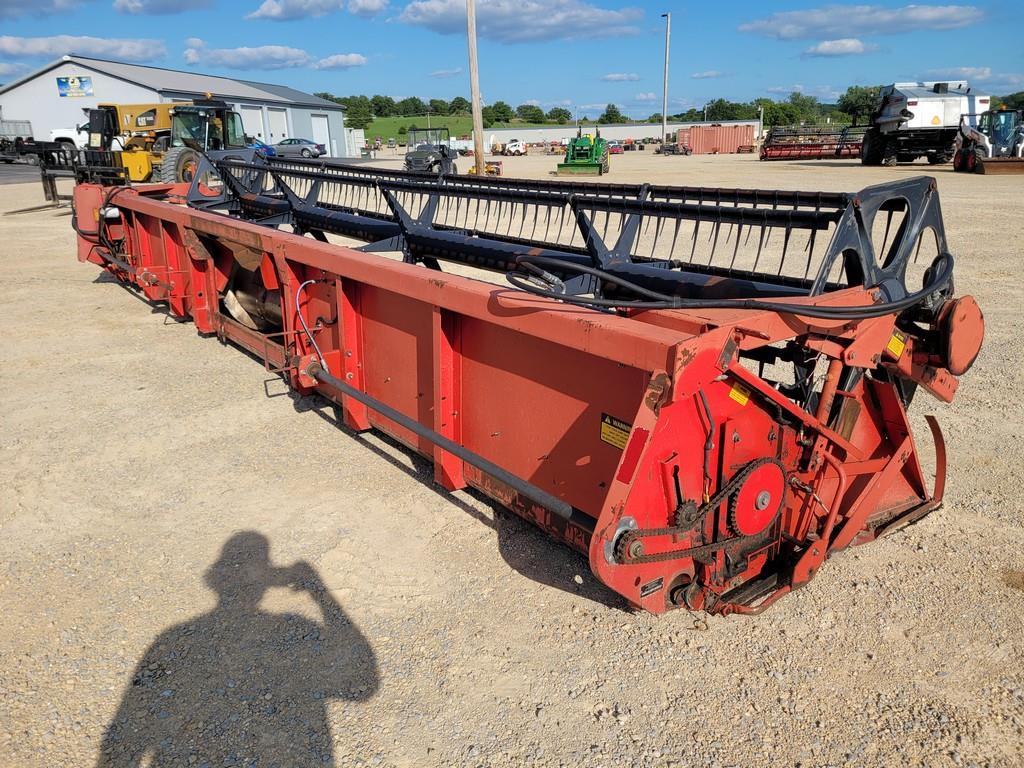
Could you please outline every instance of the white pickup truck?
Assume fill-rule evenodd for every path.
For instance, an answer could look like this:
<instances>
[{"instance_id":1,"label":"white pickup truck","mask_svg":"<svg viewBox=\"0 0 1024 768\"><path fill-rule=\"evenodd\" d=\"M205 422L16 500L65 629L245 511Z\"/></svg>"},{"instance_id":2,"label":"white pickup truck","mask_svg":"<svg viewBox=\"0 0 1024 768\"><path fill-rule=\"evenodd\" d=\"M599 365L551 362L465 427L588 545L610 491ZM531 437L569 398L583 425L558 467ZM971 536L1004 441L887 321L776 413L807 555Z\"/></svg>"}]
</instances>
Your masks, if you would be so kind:
<instances>
[{"instance_id":1,"label":"white pickup truck","mask_svg":"<svg viewBox=\"0 0 1024 768\"><path fill-rule=\"evenodd\" d=\"M84 149L88 147L88 131L75 128L58 128L50 131L49 140L53 142L59 142L70 146L64 148L73 148Z\"/></svg>"}]
</instances>

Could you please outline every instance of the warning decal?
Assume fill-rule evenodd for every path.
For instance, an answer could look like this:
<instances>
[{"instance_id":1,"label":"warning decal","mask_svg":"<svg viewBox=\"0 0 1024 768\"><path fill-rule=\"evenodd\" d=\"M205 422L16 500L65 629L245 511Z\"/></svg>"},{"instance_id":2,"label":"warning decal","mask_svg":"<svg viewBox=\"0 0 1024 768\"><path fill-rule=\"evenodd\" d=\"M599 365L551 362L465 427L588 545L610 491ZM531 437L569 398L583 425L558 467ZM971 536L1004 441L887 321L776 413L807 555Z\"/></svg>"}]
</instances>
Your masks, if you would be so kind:
<instances>
[{"instance_id":1,"label":"warning decal","mask_svg":"<svg viewBox=\"0 0 1024 768\"><path fill-rule=\"evenodd\" d=\"M602 413L601 420L600 439L605 442L621 450L625 448L632 426L631 424L625 422L615 418L606 413Z\"/></svg>"},{"instance_id":2,"label":"warning decal","mask_svg":"<svg viewBox=\"0 0 1024 768\"><path fill-rule=\"evenodd\" d=\"M744 406L748 403L751 392L748 388L738 383L733 383L729 393L729 397L743 406Z\"/></svg>"},{"instance_id":3,"label":"warning decal","mask_svg":"<svg viewBox=\"0 0 1024 768\"><path fill-rule=\"evenodd\" d=\"M894 332L886 346L886 350L898 360L901 356L906 346L906 336L899 332Z\"/></svg>"},{"instance_id":4,"label":"warning decal","mask_svg":"<svg viewBox=\"0 0 1024 768\"><path fill-rule=\"evenodd\" d=\"M658 578L641 586L640 591L640 597L645 598L658 591L663 587L663 577L658 577Z\"/></svg>"}]
</instances>

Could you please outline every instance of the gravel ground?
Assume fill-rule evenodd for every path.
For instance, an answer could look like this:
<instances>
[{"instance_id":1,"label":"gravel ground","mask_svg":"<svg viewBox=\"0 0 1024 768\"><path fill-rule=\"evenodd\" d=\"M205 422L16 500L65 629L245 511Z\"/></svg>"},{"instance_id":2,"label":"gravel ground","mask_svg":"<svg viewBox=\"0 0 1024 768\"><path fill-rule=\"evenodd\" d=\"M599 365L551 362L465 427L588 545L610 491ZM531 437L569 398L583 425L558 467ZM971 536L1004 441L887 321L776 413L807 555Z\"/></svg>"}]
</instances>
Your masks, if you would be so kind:
<instances>
[{"instance_id":1,"label":"gravel ground","mask_svg":"<svg viewBox=\"0 0 1024 768\"><path fill-rule=\"evenodd\" d=\"M171 320L76 258L67 214L50 211L0 218L4 265L0 304L0 574L0 765L7 766L676 766L1024 766L1024 505L1021 500L1024 369L1020 334L1023 177L962 177L945 168L868 169L842 162L761 164L751 157L660 158L638 153L614 157L612 180L775 188L849 190L917 172L937 175L960 292L977 296L989 322L985 349L950 407L920 396L913 411L940 415L951 453L946 506L913 527L831 560L809 587L782 600L762 617L701 620L682 611L660 618L632 612L590 576L585 560L475 495L439 491L423 463L378 437L345 435L319 400L294 398L254 360ZM37 183L0 187L0 211L40 202ZM506 173L542 177L555 164L553 158L506 159Z\"/></svg>"}]
</instances>

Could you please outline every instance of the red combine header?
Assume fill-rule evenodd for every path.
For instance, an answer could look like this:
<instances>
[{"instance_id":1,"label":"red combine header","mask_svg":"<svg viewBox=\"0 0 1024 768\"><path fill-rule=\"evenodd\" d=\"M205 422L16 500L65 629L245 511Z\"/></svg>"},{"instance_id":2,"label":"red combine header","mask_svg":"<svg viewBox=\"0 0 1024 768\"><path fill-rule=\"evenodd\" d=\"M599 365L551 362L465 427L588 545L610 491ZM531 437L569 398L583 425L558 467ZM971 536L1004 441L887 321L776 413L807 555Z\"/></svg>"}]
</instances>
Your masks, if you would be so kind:
<instances>
[{"instance_id":1,"label":"red combine header","mask_svg":"<svg viewBox=\"0 0 1024 768\"><path fill-rule=\"evenodd\" d=\"M790 127L779 126L771 128L762 145L760 155L761 160L821 159L837 157L842 158L859 158L866 128L847 126L843 127L819 126L804 127L800 126Z\"/></svg>"},{"instance_id":2,"label":"red combine header","mask_svg":"<svg viewBox=\"0 0 1024 768\"><path fill-rule=\"evenodd\" d=\"M436 481L447 489L476 488L586 555L597 578L635 605L657 614L678 606L718 613L756 613L810 580L830 555L918 519L941 502L947 461L939 427L928 417L936 447L936 481L930 489L906 414L919 389L947 403L980 349L984 321L973 298L955 296L935 181L920 176L851 194L648 186L443 176L301 162L224 160L202 166L194 184L107 188L84 183L74 190L79 254L206 333L258 355L301 393L317 393L341 407L348 428L381 430L434 462Z\"/></svg>"}]
</instances>

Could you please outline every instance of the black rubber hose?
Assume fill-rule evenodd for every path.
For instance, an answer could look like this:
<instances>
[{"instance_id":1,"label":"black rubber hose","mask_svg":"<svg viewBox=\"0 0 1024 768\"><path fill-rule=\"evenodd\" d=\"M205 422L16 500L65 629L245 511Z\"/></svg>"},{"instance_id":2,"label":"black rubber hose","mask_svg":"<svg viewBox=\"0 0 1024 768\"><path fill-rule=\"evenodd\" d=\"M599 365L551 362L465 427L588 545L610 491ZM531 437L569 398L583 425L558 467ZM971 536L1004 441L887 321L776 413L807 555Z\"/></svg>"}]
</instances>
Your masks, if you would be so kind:
<instances>
[{"instance_id":1,"label":"black rubber hose","mask_svg":"<svg viewBox=\"0 0 1024 768\"><path fill-rule=\"evenodd\" d=\"M951 254L943 254L942 267L935 273L927 286L900 299L871 305L831 307L774 302L756 299L684 299L656 292L599 269L552 257L527 255L516 257L516 263L529 271L535 271L528 268L547 267L555 270L586 274L644 297L647 301L624 301L616 299L592 298L567 295L539 287L530 281L531 275L514 272L507 273L506 278L513 286L531 294L556 299L578 306L619 309L740 309L763 310L823 319L848 321L878 317L900 312L911 307L951 283L954 263Z\"/></svg>"}]
</instances>

